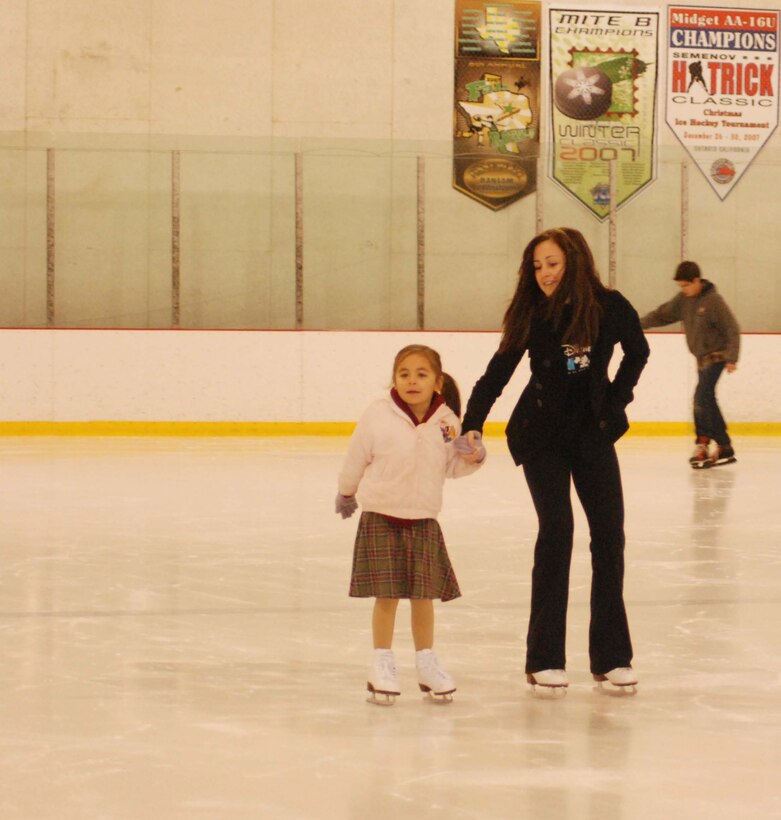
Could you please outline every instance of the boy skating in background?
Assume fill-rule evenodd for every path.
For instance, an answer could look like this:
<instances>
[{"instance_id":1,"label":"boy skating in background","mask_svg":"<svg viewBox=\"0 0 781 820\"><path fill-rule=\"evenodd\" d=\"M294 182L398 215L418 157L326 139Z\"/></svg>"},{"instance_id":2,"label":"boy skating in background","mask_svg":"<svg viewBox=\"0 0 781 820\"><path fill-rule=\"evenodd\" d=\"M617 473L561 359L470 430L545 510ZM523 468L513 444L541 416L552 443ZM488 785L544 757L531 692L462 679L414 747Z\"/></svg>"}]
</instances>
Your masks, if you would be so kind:
<instances>
[{"instance_id":1,"label":"boy skating in background","mask_svg":"<svg viewBox=\"0 0 781 820\"><path fill-rule=\"evenodd\" d=\"M725 369L730 373L736 369L739 354L740 330L734 315L711 281L702 278L699 266L693 261L683 261L677 267L674 279L681 292L676 296L641 318L641 326L646 329L682 321L689 350L697 359L698 381L694 396L694 421L696 434L695 449L689 461L697 469L736 462L736 458L725 422L716 399L716 383Z\"/></svg>"}]
</instances>

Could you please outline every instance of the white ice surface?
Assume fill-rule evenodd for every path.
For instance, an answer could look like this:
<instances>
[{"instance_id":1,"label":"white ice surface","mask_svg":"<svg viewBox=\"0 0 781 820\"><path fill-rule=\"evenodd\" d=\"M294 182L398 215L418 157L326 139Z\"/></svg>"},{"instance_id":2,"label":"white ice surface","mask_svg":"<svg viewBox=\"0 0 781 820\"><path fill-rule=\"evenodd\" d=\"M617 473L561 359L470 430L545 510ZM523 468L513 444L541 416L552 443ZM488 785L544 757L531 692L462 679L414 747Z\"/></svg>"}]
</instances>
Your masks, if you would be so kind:
<instances>
[{"instance_id":1,"label":"white ice surface","mask_svg":"<svg viewBox=\"0 0 781 820\"><path fill-rule=\"evenodd\" d=\"M584 518L577 507L568 640L569 694L561 701L538 700L527 695L522 670L535 520L522 475L512 464L501 440L488 440L489 463L474 476L448 483L441 522L464 597L437 607L437 653L460 687L451 706L429 705L416 687L407 606L399 607L396 647L403 692L392 709L365 704L365 672L370 656L370 602L346 597L355 519L344 522L331 511L345 439L0 439L0 817L4 820L295 820L500 819L781 818L781 439L737 439L738 464L697 473L688 468L689 440L627 438L619 444L627 507L626 597L641 685L634 699L598 695L588 674L586 647L589 570Z\"/></svg>"}]
</instances>

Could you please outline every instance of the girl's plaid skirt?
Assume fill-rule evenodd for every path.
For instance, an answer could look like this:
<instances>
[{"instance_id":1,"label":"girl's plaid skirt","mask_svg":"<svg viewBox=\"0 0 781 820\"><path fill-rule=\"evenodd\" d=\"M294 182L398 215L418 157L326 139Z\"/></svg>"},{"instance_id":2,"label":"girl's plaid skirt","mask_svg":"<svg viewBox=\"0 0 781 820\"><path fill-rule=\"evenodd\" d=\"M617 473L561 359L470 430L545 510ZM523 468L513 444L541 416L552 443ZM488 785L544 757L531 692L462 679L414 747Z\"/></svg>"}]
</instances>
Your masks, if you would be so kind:
<instances>
[{"instance_id":1,"label":"girl's plaid skirt","mask_svg":"<svg viewBox=\"0 0 781 820\"><path fill-rule=\"evenodd\" d=\"M421 519L405 525L397 524L382 515L371 512L362 512L354 546L352 574L349 593L350 597L370 597L450 600L459 597L461 593L446 548L440 526L436 519Z\"/></svg>"}]
</instances>

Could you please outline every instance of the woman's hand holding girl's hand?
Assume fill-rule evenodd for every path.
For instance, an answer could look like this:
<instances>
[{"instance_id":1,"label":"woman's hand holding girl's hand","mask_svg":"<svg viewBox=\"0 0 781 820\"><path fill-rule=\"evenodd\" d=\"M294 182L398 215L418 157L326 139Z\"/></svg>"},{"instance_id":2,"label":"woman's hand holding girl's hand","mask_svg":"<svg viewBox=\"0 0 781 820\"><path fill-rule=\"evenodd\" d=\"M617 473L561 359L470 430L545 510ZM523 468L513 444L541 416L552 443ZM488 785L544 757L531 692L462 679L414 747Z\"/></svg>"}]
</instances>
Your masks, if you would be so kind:
<instances>
[{"instance_id":1,"label":"woman's hand holding girl's hand","mask_svg":"<svg viewBox=\"0 0 781 820\"><path fill-rule=\"evenodd\" d=\"M342 519L346 519L352 516L359 506L354 496L345 496L339 493L338 492L335 501L335 512L341 515Z\"/></svg>"},{"instance_id":2,"label":"woman's hand holding girl's hand","mask_svg":"<svg viewBox=\"0 0 781 820\"><path fill-rule=\"evenodd\" d=\"M482 463L486 455L486 451L482 441L482 435L479 431L470 430L464 435L457 437L454 442L454 446L456 450L463 459L469 463Z\"/></svg>"}]
</instances>

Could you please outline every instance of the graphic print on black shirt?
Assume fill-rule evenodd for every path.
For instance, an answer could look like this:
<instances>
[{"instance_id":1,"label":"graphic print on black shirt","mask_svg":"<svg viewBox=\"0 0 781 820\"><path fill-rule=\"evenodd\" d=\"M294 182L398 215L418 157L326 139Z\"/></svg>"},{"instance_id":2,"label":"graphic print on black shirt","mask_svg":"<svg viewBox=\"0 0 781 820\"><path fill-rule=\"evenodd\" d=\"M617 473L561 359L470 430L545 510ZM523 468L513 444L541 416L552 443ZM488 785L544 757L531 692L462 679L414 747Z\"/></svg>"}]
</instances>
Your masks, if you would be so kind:
<instances>
[{"instance_id":1,"label":"graphic print on black shirt","mask_svg":"<svg viewBox=\"0 0 781 820\"><path fill-rule=\"evenodd\" d=\"M562 350L566 359L566 371L568 375L576 375L585 371L590 367L590 362L591 346L587 346L583 347L579 345L563 344Z\"/></svg>"}]
</instances>

